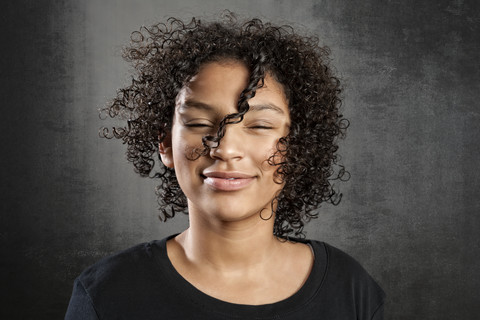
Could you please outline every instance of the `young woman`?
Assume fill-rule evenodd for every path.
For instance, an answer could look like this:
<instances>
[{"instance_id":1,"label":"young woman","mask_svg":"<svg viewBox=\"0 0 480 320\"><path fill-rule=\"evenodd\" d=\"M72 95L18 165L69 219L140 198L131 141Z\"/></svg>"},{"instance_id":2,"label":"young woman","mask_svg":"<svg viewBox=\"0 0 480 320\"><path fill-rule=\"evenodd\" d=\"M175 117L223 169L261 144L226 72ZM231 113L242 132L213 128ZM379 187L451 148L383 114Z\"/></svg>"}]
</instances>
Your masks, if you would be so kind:
<instances>
[{"instance_id":1,"label":"young woman","mask_svg":"<svg viewBox=\"0 0 480 320\"><path fill-rule=\"evenodd\" d=\"M331 180L342 177L342 171L335 173L337 138L344 134L345 121L339 111L341 88L328 63L328 49L319 47L317 39L299 36L288 26L278 27L256 19L241 23L229 14L223 20L206 24L194 19L186 25L176 18L132 34L132 44L125 52L126 59L132 62L137 72L131 85L121 90L111 105L105 109L109 116L127 119L127 127L103 131L104 136L122 139L128 146L128 158L142 176L155 175L161 182L158 192L163 219L170 219L178 212L189 212L189 228L180 234L137 246L101 261L84 271L76 280L66 319L383 319L384 292L354 259L325 243L301 238L304 223L316 215L314 211L323 201L338 203L339 197L332 187ZM160 156L162 165L159 172L153 173L156 155Z\"/></svg>"}]
</instances>

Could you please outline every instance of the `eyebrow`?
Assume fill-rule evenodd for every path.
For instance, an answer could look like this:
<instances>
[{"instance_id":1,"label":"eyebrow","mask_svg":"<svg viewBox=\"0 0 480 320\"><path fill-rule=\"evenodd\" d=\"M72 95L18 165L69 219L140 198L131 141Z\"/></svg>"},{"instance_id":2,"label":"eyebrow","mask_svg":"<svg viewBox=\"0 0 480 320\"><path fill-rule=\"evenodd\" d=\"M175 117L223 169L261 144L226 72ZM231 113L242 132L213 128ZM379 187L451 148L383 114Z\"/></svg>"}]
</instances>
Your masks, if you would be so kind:
<instances>
[{"instance_id":1,"label":"eyebrow","mask_svg":"<svg viewBox=\"0 0 480 320\"><path fill-rule=\"evenodd\" d=\"M256 112L264 110L271 110L282 115L286 113L282 109L276 105L272 103L261 103L259 104L249 105L249 109L248 111ZM181 106L181 108L185 109L189 109L191 108L203 110L210 111L214 110L214 107L208 104L198 101L190 99L184 102Z\"/></svg>"},{"instance_id":2,"label":"eyebrow","mask_svg":"<svg viewBox=\"0 0 480 320\"><path fill-rule=\"evenodd\" d=\"M211 111L214 109L212 106L205 103L200 102L195 100L189 99L180 105L180 108L185 109L197 109Z\"/></svg>"}]
</instances>

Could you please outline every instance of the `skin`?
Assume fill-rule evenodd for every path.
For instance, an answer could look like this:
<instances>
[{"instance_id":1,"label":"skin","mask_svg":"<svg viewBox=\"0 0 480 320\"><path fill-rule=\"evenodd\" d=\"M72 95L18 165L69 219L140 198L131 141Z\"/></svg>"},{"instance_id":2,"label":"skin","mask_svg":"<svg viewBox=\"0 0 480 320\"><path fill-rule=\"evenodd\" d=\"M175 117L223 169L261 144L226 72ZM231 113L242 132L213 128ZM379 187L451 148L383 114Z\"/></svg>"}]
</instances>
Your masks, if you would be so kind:
<instances>
[{"instance_id":1,"label":"skin","mask_svg":"<svg viewBox=\"0 0 480 320\"><path fill-rule=\"evenodd\" d=\"M202 149L202 137L208 134L215 134L218 124L225 115L236 112L239 95L247 84L248 70L241 62L229 60L204 64L197 75L182 89L177 98L171 134L160 144L159 149L164 165L175 169L178 181L188 200L190 225L188 229L167 243L168 256L176 270L189 282L202 292L221 300L233 303L256 305L276 302L287 298L299 290L309 275L313 261L313 254L306 244L279 241L273 234L274 219L271 201L283 186L274 181L275 167L269 165L266 161L274 152L276 144L281 137L287 135L290 124L288 105L282 86L269 75L265 76L265 86L257 91L256 96L249 100L250 109L241 123L228 125L225 134L218 148L212 148L209 154L192 161L192 151L196 148Z\"/></svg>"}]
</instances>

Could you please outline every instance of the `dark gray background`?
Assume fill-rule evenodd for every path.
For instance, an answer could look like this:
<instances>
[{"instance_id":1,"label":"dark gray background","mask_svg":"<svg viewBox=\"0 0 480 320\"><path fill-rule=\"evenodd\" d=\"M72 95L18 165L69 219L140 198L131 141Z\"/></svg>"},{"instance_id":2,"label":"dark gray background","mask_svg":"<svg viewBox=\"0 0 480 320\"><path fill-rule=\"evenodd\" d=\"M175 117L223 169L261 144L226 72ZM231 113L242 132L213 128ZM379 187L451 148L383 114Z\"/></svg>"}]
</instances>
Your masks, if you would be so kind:
<instances>
[{"instance_id":1,"label":"dark gray background","mask_svg":"<svg viewBox=\"0 0 480 320\"><path fill-rule=\"evenodd\" d=\"M347 251L361 262L388 293L386 319L477 319L480 312L480 215L480 159L479 93L480 7L476 1L383 1L379 0L293 1L100 1L32 1L2 2L1 17L1 165L1 285L1 319L62 319L68 302L74 278L87 266L106 255L144 241L160 238L186 228L187 220L183 215L165 225L158 221L152 180L137 177L125 159L122 143L98 138L98 129L102 124L96 110L115 94L115 90L129 81L128 67L120 57L121 47L128 42L130 32L169 16L211 15L227 8L247 16L259 16L277 22L291 22L301 30L317 34L323 44L330 46L334 63L347 88L345 92L344 114L351 122L347 138L341 145L342 162L351 173L351 181L340 185L345 197L339 207L323 206L319 218L307 226L308 237L326 241Z\"/></svg>"}]
</instances>

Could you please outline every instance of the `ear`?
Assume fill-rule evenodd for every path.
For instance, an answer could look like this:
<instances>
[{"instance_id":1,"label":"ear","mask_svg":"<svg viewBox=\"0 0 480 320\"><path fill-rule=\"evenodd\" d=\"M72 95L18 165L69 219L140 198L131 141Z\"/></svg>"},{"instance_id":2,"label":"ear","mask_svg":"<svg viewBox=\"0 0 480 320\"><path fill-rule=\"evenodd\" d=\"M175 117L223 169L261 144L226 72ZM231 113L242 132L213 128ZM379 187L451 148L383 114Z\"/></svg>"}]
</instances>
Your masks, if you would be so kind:
<instances>
[{"instance_id":1,"label":"ear","mask_svg":"<svg viewBox=\"0 0 480 320\"><path fill-rule=\"evenodd\" d=\"M169 132L165 137L159 144L159 152L162 162L166 167L170 168L174 168L174 165L172 147L171 135Z\"/></svg>"}]
</instances>

